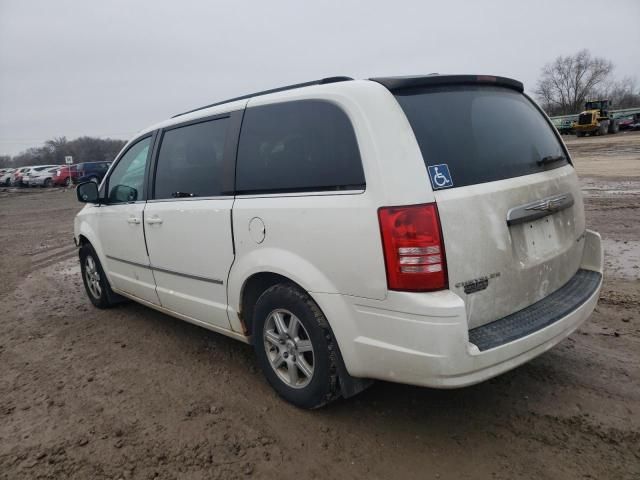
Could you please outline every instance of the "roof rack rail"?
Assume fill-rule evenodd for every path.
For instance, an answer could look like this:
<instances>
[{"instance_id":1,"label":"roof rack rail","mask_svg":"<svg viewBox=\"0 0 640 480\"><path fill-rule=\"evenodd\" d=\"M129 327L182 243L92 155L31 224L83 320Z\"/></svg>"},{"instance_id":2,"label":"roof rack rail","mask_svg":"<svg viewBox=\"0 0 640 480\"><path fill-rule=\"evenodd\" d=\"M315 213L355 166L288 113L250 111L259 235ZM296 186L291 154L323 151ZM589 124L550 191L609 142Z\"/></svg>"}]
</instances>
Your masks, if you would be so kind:
<instances>
[{"instance_id":1,"label":"roof rack rail","mask_svg":"<svg viewBox=\"0 0 640 480\"><path fill-rule=\"evenodd\" d=\"M290 85L263 91L245 95L207 105L181 113L172 116L171 118L174 118L201 110L212 107L240 100L252 98L258 96L289 90L310 86L334 83L353 80L353 78L345 76L334 76L312 81Z\"/></svg>"}]
</instances>

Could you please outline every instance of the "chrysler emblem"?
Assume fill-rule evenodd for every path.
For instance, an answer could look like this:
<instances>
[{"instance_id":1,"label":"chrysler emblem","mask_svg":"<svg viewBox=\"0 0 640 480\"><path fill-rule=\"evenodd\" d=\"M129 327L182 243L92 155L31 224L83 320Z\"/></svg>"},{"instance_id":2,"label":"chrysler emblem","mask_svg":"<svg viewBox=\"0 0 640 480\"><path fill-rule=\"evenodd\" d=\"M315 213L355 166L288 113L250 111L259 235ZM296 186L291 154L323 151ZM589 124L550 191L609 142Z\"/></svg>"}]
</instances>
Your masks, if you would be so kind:
<instances>
[{"instance_id":1,"label":"chrysler emblem","mask_svg":"<svg viewBox=\"0 0 640 480\"><path fill-rule=\"evenodd\" d=\"M564 197L559 197L542 201L541 202L530 206L525 209L527 210L531 210L551 212L555 212L561 209L562 206L567 197L563 196Z\"/></svg>"}]
</instances>

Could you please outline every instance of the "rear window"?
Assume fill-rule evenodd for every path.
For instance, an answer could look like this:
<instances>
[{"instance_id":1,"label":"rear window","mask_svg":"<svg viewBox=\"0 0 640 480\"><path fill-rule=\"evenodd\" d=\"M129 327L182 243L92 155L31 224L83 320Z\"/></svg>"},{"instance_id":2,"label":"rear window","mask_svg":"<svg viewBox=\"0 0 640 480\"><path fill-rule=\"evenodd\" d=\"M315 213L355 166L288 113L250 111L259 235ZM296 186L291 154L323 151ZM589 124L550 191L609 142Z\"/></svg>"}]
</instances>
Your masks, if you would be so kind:
<instances>
[{"instance_id":1,"label":"rear window","mask_svg":"<svg viewBox=\"0 0 640 480\"><path fill-rule=\"evenodd\" d=\"M264 106L250 107L245 112L237 155L236 190L240 193L268 193L359 189L364 187L365 183L360 155L353 127L345 112L332 103L314 100L301 100Z\"/></svg>"},{"instance_id":2,"label":"rear window","mask_svg":"<svg viewBox=\"0 0 640 480\"><path fill-rule=\"evenodd\" d=\"M449 86L394 93L396 98L403 109L412 127L427 167L447 165L451 182L445 182L446 186L457 187L488 182L536 173L566 165L567 159L541 165L539 161L544 158L565 156L564 150L551 126L543 115L527 97L517 91L498 87L476 86Z\"/></svg>"}]
</instances>

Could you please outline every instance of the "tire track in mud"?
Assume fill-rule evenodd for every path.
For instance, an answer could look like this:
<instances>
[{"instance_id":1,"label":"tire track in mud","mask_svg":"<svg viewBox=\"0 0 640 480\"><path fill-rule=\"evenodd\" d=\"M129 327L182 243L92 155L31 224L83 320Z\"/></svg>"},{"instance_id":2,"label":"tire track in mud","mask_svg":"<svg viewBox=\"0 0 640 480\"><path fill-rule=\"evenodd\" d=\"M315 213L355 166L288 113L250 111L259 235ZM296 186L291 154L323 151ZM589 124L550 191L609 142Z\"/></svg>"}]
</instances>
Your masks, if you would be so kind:
<instances>
[{"instance_id":1,"label":"tire track in mud","mask_svg":"<svg viewBox=\"0 0 640 480\"><path fill-rule=\"evenodd\" d=\"M525 414L515 414L503 423L503 427L520 441L527 440L552 448L556 455L563 456L569 461L577 462L581 456L586 455L589 463L605 463L610 465L609 473L611 478L624 479L636 479L640 473L640 431L628 431L599 424L589 417L587 413L565 417L558 415L540 413L532 411ZM561 467L572 469L570 464L566 464ZM563 474L558 474L557 478L563 478Z\"/></svg>"},{"instance_id":2,"label":"tire track in mud","mask_svg":"<svg viewBox=\"0 0 640 480\"><path fill-rule=\"evenodd\" d=\"M40 270L55 264L72 258L77 255L77 248L73 245L67 245L59 247L52 247L46 248L35 253L30 254L31 259L30 270L33 271Z\"/></svg>"},{"instance_id":3,"label":"tire track in mud","mask_svg":"<svg viewBox=\"0 0 640 480\"><path fill-rule=\"evenodd\" d=\"M629 309L634 309L632 308L640 309L640 296L636 295L626 294L621 292L611 291L603 291L600 296L599 303L608 305L617 306Z\"/></svg>"}]
</instances>

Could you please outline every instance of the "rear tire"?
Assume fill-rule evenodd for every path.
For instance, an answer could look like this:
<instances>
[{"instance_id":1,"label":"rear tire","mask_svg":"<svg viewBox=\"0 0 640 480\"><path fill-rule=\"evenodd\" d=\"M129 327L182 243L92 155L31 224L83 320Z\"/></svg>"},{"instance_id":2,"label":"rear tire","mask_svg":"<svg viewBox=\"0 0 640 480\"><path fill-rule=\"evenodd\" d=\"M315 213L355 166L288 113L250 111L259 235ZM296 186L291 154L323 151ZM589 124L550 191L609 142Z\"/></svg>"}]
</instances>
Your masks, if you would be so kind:
<instances>
[{"instance_id":1,"label":"rear tire","mask_svg":"<svg viewBox=\"0 0 640 480\"><path fill-rule=\"evenodd\" d=\"M46 178L43 185L46 189L47 188L51 187L52 181L50 178Z\"/></svg>"},{"instance_id":2,"label":"rear tire","mask_svg":"<svg viewBox=\"0 0 640 480\"><path fill-rule=\"evenodd\" d=\"M337 345L325 316L310 296L293 284L282 283L270 287L260 296L255 305L253 319L253 341L258 363L269 383L282 398L299 407L309 409L318 408L336 399L339 394Z\"/></svg>"},{"instance_id":3,"label":"rear tire","mask_svg":"<svg viewBox=\"0 0 640 480\"><path fill-rule=\"evenodd\" d=\"M90 300L94 306L101 309L105 309L114 306L116 297L109 284L106 276L96 253L92 246L87 243L81 247L79 254L81 266L82 277L86 292Z\"/></svg>"},{"instance_id":4,"label":"rear tire","mask_svg":"<svg viewBox=\"0 0 640 480\"><path fill-rule=\"evenodd\" d=\"M65 186L67 187L71 187L73 185L73 181L72 181L71 177L67 177L67 179L65 181Z\"/></svg>"}]
</instances>

